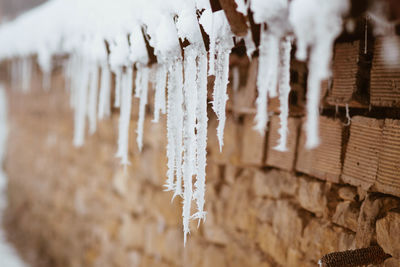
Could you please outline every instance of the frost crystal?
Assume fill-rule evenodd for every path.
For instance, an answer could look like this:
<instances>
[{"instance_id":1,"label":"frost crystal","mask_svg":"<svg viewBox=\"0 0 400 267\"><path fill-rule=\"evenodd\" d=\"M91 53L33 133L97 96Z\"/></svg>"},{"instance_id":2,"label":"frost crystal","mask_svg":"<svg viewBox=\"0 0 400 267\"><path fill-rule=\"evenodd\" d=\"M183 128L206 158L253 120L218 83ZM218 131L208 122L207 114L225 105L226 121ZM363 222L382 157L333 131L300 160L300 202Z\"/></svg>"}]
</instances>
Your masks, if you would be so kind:
<instances>
[{"instance_id":1,"label":"frost crystal","mask_svg":"<svg viewBox=\"0 0 400 267\"><path fill-rule=\"evenodd\" d=\"M220 151L222 151L223 142L223 138L226 116L226 101L228 100L227 89L228 80L229 74L229 57L231 50L233 46L233 40L229 39L221 40L216 44L216 57L217 55L216 63L215 80L214 85L212 107L219 121L217 128L217 135L219 142Z\"/></svg>"},{"instance_id":2,"label":"frost crystal","mask_svg":"<svg viewBox=\"0 0 400 267\"><path fill-rule=\"evenodd\" d=\"M196 151L196 173L197 173L195 185L194 198L196 200L197 208L197 213L194 214L193 217L199 219L200 224L201 219L205 220L204 204L206 169L206 157L207 153L206 149L207 145L207 125L208 121L207 112L207 59L205 51L198 54L197 64L197 86L198 90L197 97L198 97L197 102L196 115L197 119L196 132L197 130L196 143L197 146Z\"/></svg>"},{"instance_id":3,"label":"frost crystal","mask_svg":"<svg viewBox=\"0 0 400 267\"><path fill-rule=\"evenodd\" d=\"M185 244L187 235L190 231L189 226L189 222L191 215L191 204L193 195L192 184L192 178L195 173L196 153L196 132L195 134L196 120L197 92L196 77L197 70L196 65L196 49L194 45L190 45L184 49L184 123L183 142L184 146L183 169L184 192L183 199L183 215L184 237Z\"/></svg>"},{"instance_id":4,"label":"frost crystal","mask_svg":"<svg viewBox=\"0 0 400 267\"><path fill-rule=\"evenodd\" d=\"M182 195L182 155L183 151L182 147L183 115L183 78L182 59L178 56L168 59L168 87L167 116L167 154L168 162L167 181L165 186L167 191L174 190L174 197L178 195ZM173 178L176 177L176 182Z\"/></svg>"}]
</instances>

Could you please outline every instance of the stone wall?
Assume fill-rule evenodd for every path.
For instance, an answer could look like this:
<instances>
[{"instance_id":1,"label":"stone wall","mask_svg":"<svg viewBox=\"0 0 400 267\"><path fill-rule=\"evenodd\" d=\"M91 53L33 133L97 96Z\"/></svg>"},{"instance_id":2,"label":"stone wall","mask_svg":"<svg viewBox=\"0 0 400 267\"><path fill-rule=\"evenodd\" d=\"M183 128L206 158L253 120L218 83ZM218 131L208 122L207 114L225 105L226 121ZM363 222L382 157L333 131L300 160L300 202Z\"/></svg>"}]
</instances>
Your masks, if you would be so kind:
<instances>
[{"instance_id":1,"label":"stone wall","mask_svg":"<svg viewBox=\"0 0 400 267\"><path fill-rule=\"evenodd\" d=\"M387 260L383 266L400 266L400 146L400 122L395 109L384 107L370 109L355 97L358 87L347 85L351 92L344 92L340 86L343 72L334 71L333 85L326 95L331 104L325 104L320 121L321 146L311 152L304 149L303 115L305 78L305 66L297 62L292 63L292 88L288 148L288 152L278 152L273 149L278 138L279 116L273 115L270 120L268 134L263 137L253 130L256 60L251 63L245 58L231 57L231 61L238 69L241 77L239 90L235 93L229 88L230 96L223 151L219 152L216 130L217 120L210 108L209 116L208 156L206 201L207 221L197 229L197 222L192 222L190 238L184 248L181 220L181 200L177 198L171 202L171 193L163 192L166 170L166 143L165 118L158 124L151 123L151 115L145 120L144 149L140 154L135 143L138 100L134 98L130 142L130 165L123 169L115 157L118 126L118 110L113 110L112 118L99 123L99 130L87 139L82 149L72 146L73 118L61 71L55 69L52 80L52 90L47 92L41 89L40 75L34 75L31 92L23 93L9 88L10 112L10 134L5 167L10 179L8 192L9 202L5 223L11 239L33 266L194 266L316 266L318 261L325 253L365 247L377 244L393 257ZM346 117L344 108L338 108L337 114L332 103L342 106L350 105L351 123ZM279 105L276 100L270 100L271 112L277 114ZM337 58L344 57L338 51L343 47L358 52L352 45L337 46ZM346 64L359 64L350 53ZM356 79L350 80L349 84L357 84ZM148 115L153 111L150 102Z\"/></svg>"}]
</instances>

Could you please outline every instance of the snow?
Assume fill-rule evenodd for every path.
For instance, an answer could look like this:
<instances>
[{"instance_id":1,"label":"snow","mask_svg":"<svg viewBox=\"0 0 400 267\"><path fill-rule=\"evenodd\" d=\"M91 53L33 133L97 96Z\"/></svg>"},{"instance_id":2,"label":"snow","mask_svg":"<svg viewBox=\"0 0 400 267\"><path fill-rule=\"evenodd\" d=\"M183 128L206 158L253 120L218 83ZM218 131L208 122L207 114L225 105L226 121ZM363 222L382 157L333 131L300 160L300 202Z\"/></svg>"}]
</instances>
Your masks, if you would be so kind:
<instances>
[{"instance_id":1,"label":"snow","mask_svg":"<svg viewBox=\"0 0 400 267\"><path fill-rule=\"evenodd\" d=\"M2 84L0 84L0 222L2 221L4 209L6 208L7 204L6 192L5 192L7 185L7 177L3 169L2 169L6 147L8 131L7 118L7 103L5 90ZM7 242L5 233L1 227L2 223L0 223L0 253L1 265L5 267L23 267L27 265L23 261L18 255L15 249Z\"/></svg>"},{"instance_id":2,"label":"snow","mask_svg":"<svg viewBox=\"0 0 400 267\"><path fill-rule=\"evenodd\" d=\"M26 92L30 87L33 59L36 55L42 73L43 88L50 89L54 54L69 55L63 69L70 98L70 104L74 111L74 146L83 146L87 127L90 135L97 129L97 120L110 116L112 102L112 72L115 76L114 107L120 109L117 156L123 165L129 164L128 155L133 88L133 75L135 71L135 97L139 98L139 113L136 141L140 151L143 147L144 123L150 82L155 91L153 122L158 122L161 114L167 114L167 149L168 168L165 188L174 192L174 197L179 196L183 198L183 220L184 242L190 232L189 223L191 219L205 220L204 201L205 190L207 143L207 76L214 76L212 107L218 120L217 135L220 150L222 150L226 117L227 89L229 73L229 57L234 44L228 21L223 11L212 12L208 0L51 0L7 24L0 26L0 59L12 59L12 86ZM246 15L249 7L254 14L254 22L262 24L259 52L259 65L257 83L258 96L256 102L255 129L264 135L268 125L268 98L279 96L280 104L280 138L275 149L285 151L287 146L290 82L290 57L292 42L297 46L296 59L308 62L307 116L306 127L307 135L306 148L313 148L319 144L318 122L321 81L329 77L333 43L342 28L342 17L349 8L348 0L268 0L235 0L238 11ZM250 29L244 40L248 56L251 60L256 49ZM236 66L233 70L232 89L237 91L240 83L239 70ZM199 23L210 37L209 50L207 55L200 30ZM147 43L154 48L157 64L150 67ZM196 202L197 211L192 215L192 202ZM180 43L187 43L183 56ZM202 13L198 19L196 10Z\"/></svg>"}]
</instances>

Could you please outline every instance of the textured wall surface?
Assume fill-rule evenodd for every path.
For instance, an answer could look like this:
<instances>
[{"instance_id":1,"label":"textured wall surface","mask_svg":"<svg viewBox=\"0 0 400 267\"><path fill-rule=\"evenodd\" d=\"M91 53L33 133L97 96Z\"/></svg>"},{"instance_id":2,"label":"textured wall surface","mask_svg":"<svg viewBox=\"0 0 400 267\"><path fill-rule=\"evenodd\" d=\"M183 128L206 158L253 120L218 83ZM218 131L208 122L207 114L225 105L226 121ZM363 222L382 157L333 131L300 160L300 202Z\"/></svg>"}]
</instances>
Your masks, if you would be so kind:
<instances>
[{"instance_id":1,"label":"textured wall surface","mask_svg":"<svg viewBox=\"0 0 400 267\"><path fill-rule=\"evenodd\" d=\"M216 118L210 109L206 200L207 220L197 230L197 223L193 221L188 242L184 248L181 221L181 200L177 197L171 204L171 194L163 191L166 169L165 147L166 143L165 118L158 124L152 124L150 115L145 121L144 150L140 154L135 144L138 102L134 98L130 142L130 164L125 170L115 157L118 126L118 110L114 110L112 118L99 123L99 130L87 139L82 149L72 146L73 117L61 75L56 71L53 76L51 91L47 92L40 88L40 75L35 75L31 91L25 94L9 88L10 112L10 135L5 166L10 180L8 192L9 202L5 223L9 237L33 266L172 266L316 266L318 259L327 253L379 244L392 257L386 261L385 266L400 266L400 198L399 144L400 129L398 120L376 118L375 111L361 110L348 126L343 109L335 116L331 106L324 111L320 121L322 145L313 151L304 150L304 141L301 92L291 108L290 129L287 152L278 152L272 149L276 144L279 119L276 115L271 118L268 135L262 137L252 129L255 91L254 66L243 59L240 66L241 86L234 95L231 91L228 117L225 132L225 144L222 154L218 148L216 134ZM300 91L302 79L297 79L292 86ZM294 71L305 68L294 65ZM150 103L147 114L153 110Z\"/></svg>"}]
</instances>

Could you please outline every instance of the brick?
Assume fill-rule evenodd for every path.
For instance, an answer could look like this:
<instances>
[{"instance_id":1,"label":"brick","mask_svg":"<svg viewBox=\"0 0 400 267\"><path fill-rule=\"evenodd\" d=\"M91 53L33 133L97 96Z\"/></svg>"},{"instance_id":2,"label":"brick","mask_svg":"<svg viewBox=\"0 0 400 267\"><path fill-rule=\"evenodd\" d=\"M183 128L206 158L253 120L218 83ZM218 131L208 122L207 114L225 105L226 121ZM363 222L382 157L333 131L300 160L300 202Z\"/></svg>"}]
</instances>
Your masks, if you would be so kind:
<instances>
[{"instance_id":1,"label":"brick","mask_svg":"<svg viewBox=\"0 0 400 267\"><path fill-rule=\"evenodd\" d=\"M394 55L388 53L397 53L398 48L397 45L400 40L398 36L377 38L375 42L370 81L370 103L375 106L388 107L400 107L400 62L392 62L392 65L385 61L385 58L393 58Z\"/></svg>"},{"instance_id":2,"label":"brick","mask_svg":"<svg viewBox=\"0 0 400 267\"><path fill-rule=\"evenodd\" d=\"M263 165L264 156L265 150L265 137L260 134L260 133L253 129L254 123L254 116L247 115L249 116L245 116L243 126L242 149L241 162L242 164L259 166Z\"/></svg>"},{"instance_id":3,"label":"brick","mask_svg":"<svg viewBox=\"0 0 400 267\"><path fill-rule=\"evenodd\" d=\"M382 144L379 156L378 171L376 188L377 186L378 191L399 196L400 196L400 120L385 119L385 125L383 131Z\"/></svg>"},{"instance_id":4,"label":"brick","mask_svg":"<svg viewBox=\"0 0 400 267\"><path fill-rule=\"evenodd\" d=\"M300 139L298 149L296 166L296 170L316 177L325 180L337 183L340 177L342 164L341 161L343 130L342 123L338 120L320 116L320 122L319 126L320 132L320 145L316 148L311 150L305 149L306 135L304 129L300 134Z\"/></svg>"},{"instance_id":5,"label":"brick","mask_svg":"<svg viewBox=\"0 0 400 267\"><path fill-rule=\"evenodd\" d=\"M399 241L400 231L400 213L397 211L390 211L384 218L380 219L376 222L376 227L377 239L378 243L383 249L387 253L391 255L395 258L400 259L400 245Z\"/></svg>"},{"instance_id":6,"label":"brick","mask_svg":"<svg viewBox=\"0 0 400 267\"><path fill-rule=\"evenodd\" d=\"M327 98L327 102L332 105L348 103L353 99L353 95L357 90L357 79L359 68L360 40L355 40L357 41L351 42L339 43L335 44L334 52L334 56L332 68L333 72L333 81L331 90L330 90Z\"/></svg>"},{"instance_id":7,"label":"brick","mask_svg":"<svg viewBox=\"0 0 400 267\"><path fill-rule=\"evenodd\" d=\"M382 133L384 121L360 116L356 116L352 118L350 130L350 135L346 150L343 169L342 180L347 183L367 189L371 187L375 183L377 175L379 151L382 145Z\"/></svg>"},{"instance_id":8,"label":"brick","mask_svg":"<svg viewBox=\"0 0 400 267\"><path fill-rule=\"evenodd\" d=\"M278 116L272 116L268 133L268 142L266 156L266 165L271 166L290 171L293 169L295 161L297 142L297 138L298 130L300 123L299 119L288 117L288 126L287 147L287 151L283 152L275 150L274 148L278 143L280 136L278 131L280 128L280 120Z\"/></svg>"}]
</instances>

